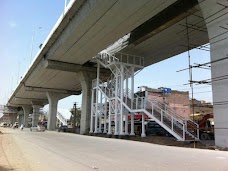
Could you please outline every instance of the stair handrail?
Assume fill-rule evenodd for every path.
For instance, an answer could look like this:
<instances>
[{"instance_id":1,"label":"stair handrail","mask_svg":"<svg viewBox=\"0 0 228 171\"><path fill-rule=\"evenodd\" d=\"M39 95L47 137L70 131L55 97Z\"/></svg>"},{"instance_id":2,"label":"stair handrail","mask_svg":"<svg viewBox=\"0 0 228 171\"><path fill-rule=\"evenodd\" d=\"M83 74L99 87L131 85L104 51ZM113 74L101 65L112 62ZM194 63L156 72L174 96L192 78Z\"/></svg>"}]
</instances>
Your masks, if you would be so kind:
<instances>
[{"instance_id":1,"label":"stair handrail","mask_svg":"<svg viewBox=\"0 0 228 171\"><path fill-rule=\"evenodd\" d=\"M145 57L139 56L128 54L117 52L112 55L113 56L114 56L118 59L119 59L119 62L125 63L127 64L131 64L140 66L144 66L144 58ZM125 57L126 59L125 61L123 60ZM119 58L117 57L116 56L119 55Z\"/></svg>"},{"instance_id":2,"label":"stair handrail","mask_svg":"<svg viewBox=\"0 0 228 171\"><path fill-rule=\"evenodd\" d=\"M104 66L105 68L109 68L114 75L116 74L114 70L112 69L110 65L113 64L118 71L121 72L117 65L116 66L115 61L117 62L120 60L111 54L104 52L101 53L99 53L93 58L96 58L98 62Z\"/></svg>"},{"instance_id":3,"label":"stair handrail","mask_svg":"<svg viewBox=\"0 0 228 171\"><path fill-rule=\"evenodd\" d=\"M164 110L168 111L174 116L182 120L186 120L186 118L180 115L174 110L169 106L166 104L161 102L155 98L151 98L150 100L155 102L156 103L161 107L159 108L164 108Z\"/></svg>"}]
</instances>

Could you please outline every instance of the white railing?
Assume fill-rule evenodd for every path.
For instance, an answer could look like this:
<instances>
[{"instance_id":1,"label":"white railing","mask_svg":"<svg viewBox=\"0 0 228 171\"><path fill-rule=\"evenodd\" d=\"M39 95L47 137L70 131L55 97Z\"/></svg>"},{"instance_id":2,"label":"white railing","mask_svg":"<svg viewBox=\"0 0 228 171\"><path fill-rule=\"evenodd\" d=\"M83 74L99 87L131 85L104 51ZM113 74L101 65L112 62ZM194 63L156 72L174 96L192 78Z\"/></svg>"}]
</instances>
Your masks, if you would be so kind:
<instances>
[{"instance_id":1,"label":"white railing","mask_svg":"<svg viewBox=\"0 0 228 171\"><path fill-rule=\"evenodd\" d=\"M133 55L121 53L116 52L118 53L113 54L112 56L113 56L118 59L118 62L129 64L134 65L138 65L136 66L143 67L144 65L144 57Z\"/></svg>"},{"instance_id":2,"label":"white railing","mask_svg":"<svg viewBox=\"0 0 228 171\"><path fill-rule=\"evenodd\" d=\"M100 53L95 57L100 60L103 64L108 65L114 62L118 62L120 60L114 56L107 53Z\"/></svg>"},{"instance_id":3,"label":"white railing","mask_svg":"<svg viewBox=\"0 0 228 171\"><path fill-rule=\"evenodd\" d=\"M154 98L149 100L151 101L159 106L159 107L168 112L173 116L176 118L178 118L180 120L184 120L186 119L182 116L176 113L176 111L174 110L166 104L161 102Z\"/></svg>"}]
</instances>

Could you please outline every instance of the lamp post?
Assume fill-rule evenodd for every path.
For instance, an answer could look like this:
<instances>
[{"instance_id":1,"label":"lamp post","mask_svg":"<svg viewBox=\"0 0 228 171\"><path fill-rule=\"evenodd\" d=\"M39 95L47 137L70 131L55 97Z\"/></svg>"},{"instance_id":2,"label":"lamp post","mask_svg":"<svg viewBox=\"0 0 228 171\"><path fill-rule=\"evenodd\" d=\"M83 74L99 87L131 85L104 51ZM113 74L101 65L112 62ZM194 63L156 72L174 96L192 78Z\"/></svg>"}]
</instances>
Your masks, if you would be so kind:
<instances>
[{"instance_id":1,"label":"lamp post","mask_svg":"<svg viewBox=\"0 0 228 171\"><path fill-rule=\"evenodd\" d=\"M30 60L30 65L32 61L33 52L33 48L35 36L37 29L34 29L33 32L31 45L31 49ZM43 27L38 27L38 29L41 29Z\"/></svg>"},{"instance_id":2,"label":"lamp post","mask_svg":"<svg viewBox=\"0 0 228 171\"><path fill-rule=\"evenodd\" d=\"M73 129L75 132L76 126L76 117L77 107L77 103L75 102L73 106L74 110L73 114L74 112L73 125Z\"/></svg>"}]
</instances>

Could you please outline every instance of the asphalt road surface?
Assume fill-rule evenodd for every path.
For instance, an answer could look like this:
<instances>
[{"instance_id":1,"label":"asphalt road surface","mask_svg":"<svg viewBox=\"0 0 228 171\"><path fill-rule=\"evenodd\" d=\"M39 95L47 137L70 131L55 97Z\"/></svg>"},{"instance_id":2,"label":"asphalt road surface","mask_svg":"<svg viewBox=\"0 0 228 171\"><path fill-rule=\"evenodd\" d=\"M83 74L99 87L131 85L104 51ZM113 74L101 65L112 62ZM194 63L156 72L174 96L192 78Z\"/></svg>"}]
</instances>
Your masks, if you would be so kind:
<instances>
[{"instance_id":1,"label":"asphalt road surface","mask_svg":"<svg viewBox=\"0 0 228 171\"><path fill-rule=\"evenodd\" d=\"M116 139L112 139L96 137L46 131L47 132L31 132L27 129L21 131L8 128L0 128L3 133L3 150L5 149L6 156L11 168L15 168L15 170L48 171L88 171L92 170L103 171L157 171L161 170L178 171L193 170L206 171L210 170L217 171L228 171L228 152L222 151L217 151L174 147L158 145L140 142L131 141ZM6 146L14 143L19 152L17 152L23 161L23 165L14 166L14 161L17 160L17 155L13 155L10 151L13 148L7 148Z\"/></svg>"}]
</instances>

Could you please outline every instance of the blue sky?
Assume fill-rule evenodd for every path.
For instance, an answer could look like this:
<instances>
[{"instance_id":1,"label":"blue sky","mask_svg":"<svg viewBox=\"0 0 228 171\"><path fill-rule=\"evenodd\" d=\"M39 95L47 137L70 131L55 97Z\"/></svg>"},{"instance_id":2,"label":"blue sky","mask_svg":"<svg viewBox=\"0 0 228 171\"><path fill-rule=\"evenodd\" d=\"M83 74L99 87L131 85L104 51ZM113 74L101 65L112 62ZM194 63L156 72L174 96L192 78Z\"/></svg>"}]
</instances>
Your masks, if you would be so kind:
<instances>
[{"instance_id":1,"label":"blue sky","mask_svg":"<svg viewBox=\"0 0 228 171\"><path fill-rule=\"evenodd\" d=\"M3 104L9 96L10 92L14 90L20 77L24 75L30 63L31 59L33 59L38 51L38 47L45 39L52 28L63 11L65 0L41 0L37 1L33 0L0 0L0 17L1 21L0 36L1 37L0 44L1 49L0 54L0 79L1 77L0 86L0 104ZM186 91L190 90L189 86L183 86L183 84L187 83L189 79L187 71L177 73L176 71L188 67L188 61L187 52L145 68L135 77L135 89L136 91L138 86L144 85L155 88L160 87L169 87L173 89ZM212 101L211 87L207 85L196 85L194 89L194 97L200 100ZM210 61L210 53L208 52L196 49L191 51L192 63L202 63ZM81 106L81 96L71 96L60 101L58 106L62 108L70 108L73 106L73 102L78 102ZM193 74L193 80L200 80L210 78L210 70L194 69ZM33 49L31 48L32 44L32 38L34 38L33 45Z\"/></svg>"}]
</instances>

